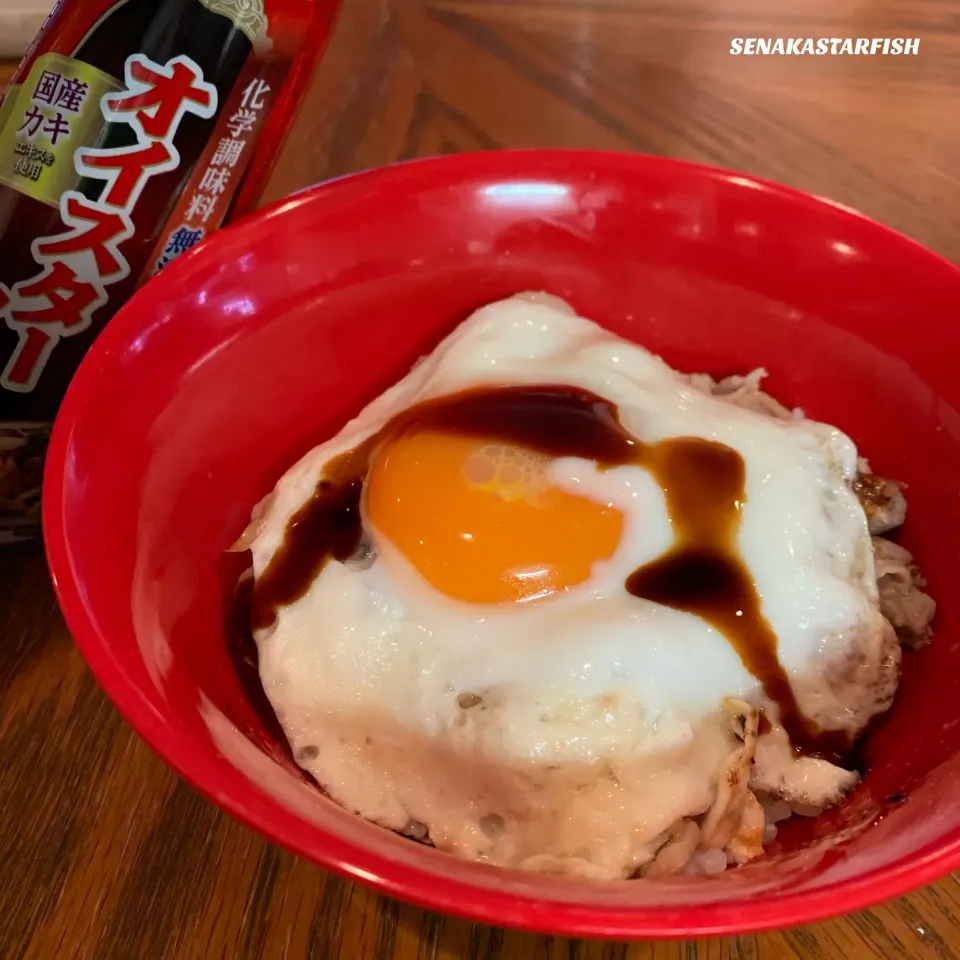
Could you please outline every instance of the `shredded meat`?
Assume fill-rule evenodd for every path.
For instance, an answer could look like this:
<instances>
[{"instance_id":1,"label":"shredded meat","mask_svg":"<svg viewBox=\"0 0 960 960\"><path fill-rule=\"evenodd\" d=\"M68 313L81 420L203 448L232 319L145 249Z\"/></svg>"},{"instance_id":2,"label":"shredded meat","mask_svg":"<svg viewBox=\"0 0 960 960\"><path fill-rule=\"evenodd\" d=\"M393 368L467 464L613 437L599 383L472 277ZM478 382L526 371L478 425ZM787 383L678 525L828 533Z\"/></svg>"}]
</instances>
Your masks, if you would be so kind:
<instances>
[{"instance_id":1,"label":"shredded meat","mask_svg":"<svg viewBox=\"0 0 960 960\"><path fill-rule=\"evenodd\" d=\"M747 797L751 795L749 789L750 774L758 739L759 719L759 710L746 702L733 700L724 702L724 707L730 715L736 733L743 741L743 745L730 754L718 784L717 794L713 804L702 821L700 845L704 849L726 847L734 837L740 824Z\"/></svg>"},{"instance_id":2,"label":"shredded meat","mask_svg":"<svg viewBox=\"0 0 960 960\"><path fill-rule=\"evenodd\" d=\"M823 676L828 691L821 693L816 708L807 707L808 716L827 729L843 728L845 719L851 711L865 720L885 711L891 706L897 690L902 653L893 626L881 615L875 615L872 624L864 624L859 637L848 645L844 653L825 665Z\"/></svg>"},{"instance_id":3,"label":"shredded meat","mask_svg":"<svg viewBox=\"0 0 960 960\"><path fill-rule=\"evenodd\" d=\"M739 864L745 863L763 853L764 835L767 827L765 811L756 796L748 790L739 825L734 836L727 846L728 858Z\"/></svg>"},{"instance_id":4,"label":"shredded meat","mask_svg":"<svg viewBox=\"0 0 960 960\"><path fill-rule=\"evenodd\" d=\"M697 850L701 835L700 829L694 820L686 819L678 821L670 827L666 844L660 849L653 861L642 870L642 877L649 879L658 879L680 873Z\"/></svg>"},{"instance_id":5,"label":"shredded meat","mask_svg":"<svg viewBox=\"0 0 960 960\"><path fill-rule=\"evenodd\" d=\"M770 417L792 420L802 415L800 411L790 410L760 388L761 381L767 376L767 371L761 367L744 376L739 375L729 376L718 381L706 374L694 374L687 377L691 385L702 392L724 399L736 405Z\"/></svg>"},{"instance_id":6,"label":"shredded meat","mask_svg":"<svg viewBox=\"0 0 960 960\"><path fill-rule=\"evenodd\" d=\"M936 602L923 591L925 580L913 562L911 553L901 546L881 537L873 537L873 545L881 614L893 625L901 644L917 650L926 644L932 636L931 624L936 612Z\"/></svg>"},{"instance_id":7,"label":"shredded meat","mask_svg":"<svg viewBox=\"0 0 960 960\"><path fill-rule=\"evenodd\" d=\"M855 787L860 779L858 774L821 759L796 755L783 728L776 724L759 739L754 765L751 773L750 788L769 799L814 806L822 810L840 803L849 791Z\"/></svg>"},{"instance_id":8,"label":"shredded meat","mask_svg":"<svg viewBox=\"0 0 960 960\"><path fill-rule=\"evenodd\" d=\"M866 460L860 459L858 475L852 485L868 519L868 528L873 537L873 550L881 613L892 625L901 644L912 649L918 649L926 644L932 636L931 624L936 612L936 602L924 592L926 581L914 563L910 551L880 535L894 530L904 523L908 511L902 483L875 475Z\"/></svg>"},{"instance_id":9,"label":"shredded meat","mask_svg":"<svg viewBox=\"0 0 960 960\"><path fill-rule=\"evenodd\" d=\"M861 468L852 484L853 491L857 496L866 514L870 533L875 536L891 531L904 523L907 510L907 504L903 491L903 485L895 481L877 476L864 469L865 461L861 461Z\"/></svg>"}]
</instances>

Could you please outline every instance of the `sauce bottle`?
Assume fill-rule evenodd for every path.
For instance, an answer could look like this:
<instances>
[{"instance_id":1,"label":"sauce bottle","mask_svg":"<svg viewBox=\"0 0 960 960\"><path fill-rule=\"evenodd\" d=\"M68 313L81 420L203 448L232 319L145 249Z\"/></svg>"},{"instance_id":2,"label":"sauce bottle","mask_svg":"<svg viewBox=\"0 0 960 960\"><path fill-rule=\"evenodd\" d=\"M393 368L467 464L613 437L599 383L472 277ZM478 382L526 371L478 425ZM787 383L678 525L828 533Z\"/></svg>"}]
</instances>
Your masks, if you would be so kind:
<instances>
[{"instance_id":1,"label":"sauce bottle","mask_svg":"<svg viewBox=\"0 0 960 960\"><path fill-rule=\"evenodd\" d=\"M39 544L41 471L51 424L73 374L96 335L133 291L232 217L250 208L255 202L329 31L339 0L60 0L18 69L0 107L0 549Z\"/></svg>"}]
</instances>

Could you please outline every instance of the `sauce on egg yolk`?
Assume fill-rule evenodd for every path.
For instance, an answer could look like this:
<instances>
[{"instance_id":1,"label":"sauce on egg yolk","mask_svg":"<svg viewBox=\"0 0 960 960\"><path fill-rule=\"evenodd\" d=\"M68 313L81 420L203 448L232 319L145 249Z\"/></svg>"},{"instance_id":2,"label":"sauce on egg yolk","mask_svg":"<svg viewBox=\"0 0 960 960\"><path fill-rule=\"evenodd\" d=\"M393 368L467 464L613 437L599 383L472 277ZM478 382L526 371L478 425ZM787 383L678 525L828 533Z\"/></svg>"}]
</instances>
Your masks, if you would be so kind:
<instances>
[{"instance_id":1,"label":"sauce on egg yolk","mask_svg":"<svg viewBox=\"0 0 960 960\"><path fill-rule=\"evenodd\" d=\"M545 482L545 463L567 455L594 461L601 468L632 464L648 469L663 491L675 538L671 549L627 575L623 588L631 596L700 617L723 635L778 709L779 719L797 752L839 762L851 748L846 732L822 729L801 711L778 655L778 638L763 615L761 599L737 543L745 491L745 464L739 452L718 442L695 437L670 437L651 444L632 435L620 422L616 405L588 391L557 384L476 388L424 401L400 413L359 445L327 461L312 496L287 519L283 541L254 584L250 620L255 630L272 626L281 608L303 597L328 560L344 562L356 556L364 535L363 501L371 524L393 541L424 574L452 596L521 600L583 582L596 560L610 556L618 543L624 518L615 511L566 493ZM515 582L541 565L546 571L533 595L519 595ZM463 533L484 538L471 556L464 549ZM475 517L462 524L476 506L486 523ZM456 564L447 550L462 551Z\"/></svg>"},{"instance_id":2,"label":"sauce on egg yolk","mask_svg":"<svg viewBox=\"0 0 960 960\"><path fill-rule=\"evenodd\" d=\"M552 486L546 475L552 459L513 445L431 431L417 431L388 440L376 455L366 479L364 514L377 535L387 538L432 586L454 600L491 604L531 600L566 590L588 581L593 564L613 556L623 534L624 518L620 511Z\"/></svg>"}]
</instances>

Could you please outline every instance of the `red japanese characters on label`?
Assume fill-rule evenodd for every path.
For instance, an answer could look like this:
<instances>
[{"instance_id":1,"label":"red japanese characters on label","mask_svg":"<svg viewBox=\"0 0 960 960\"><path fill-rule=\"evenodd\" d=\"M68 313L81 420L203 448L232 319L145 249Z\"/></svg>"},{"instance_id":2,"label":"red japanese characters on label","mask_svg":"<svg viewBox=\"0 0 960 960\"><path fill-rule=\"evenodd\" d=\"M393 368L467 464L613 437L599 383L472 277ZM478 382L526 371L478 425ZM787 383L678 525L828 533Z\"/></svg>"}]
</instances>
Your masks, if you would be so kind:
<instances>
[{"instance_id":1,"label":"red japanese characters on label","mask_svg":"<svg viewBox=\"0 0 960 960\"><path fill-rule=\"evenodd\" d=\"M60 197L60 216L68 230L56 235L35 239L30 250L40 269L37 275L7 289L0 285L0 315L20 339L0 377L0 386L22 393L33 391L59 338L76 335L90 326L94 313L108 301L107 288L130 275L131 268L120 246L135 233L131 215L146 183L154 176L177 168L181 162L173 138L187 113L206 119L213 117L217 108L217 91L194 61L181 54L161 66L136 53L125 62L125 90L103 96L100 109L108 123L126 123L136 132L137 144L118 148L77 150L74 156L76 174L106 182L96 201L70 189ZM67 114L82 92L59 77L42 78L32 96ZM44 156L30 156L30 162L46 163Z\"/></svg>"}]
</instances>

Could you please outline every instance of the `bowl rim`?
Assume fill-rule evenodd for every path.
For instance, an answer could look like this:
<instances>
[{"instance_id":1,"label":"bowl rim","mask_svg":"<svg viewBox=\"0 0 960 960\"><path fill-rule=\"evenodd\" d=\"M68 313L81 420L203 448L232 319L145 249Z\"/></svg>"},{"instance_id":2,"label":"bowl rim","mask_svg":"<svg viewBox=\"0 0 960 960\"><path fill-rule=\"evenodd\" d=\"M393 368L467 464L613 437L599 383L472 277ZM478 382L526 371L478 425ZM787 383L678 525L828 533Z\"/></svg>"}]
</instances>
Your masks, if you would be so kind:
<instances>
[{"instance_id":1,"label":"bowl rim","mask_svg":"<svg viewBox=\"0 0 960 960\"><path fill-rule=\"evenodd\" d=\"M67 461L74 429L96 387L98 367L139 328L139 290L100 332L74 376L54 424L47 457L42 500L44 546L55 592L73 639L104 692L142 740L184 780L234 818L271 841L333 873L419 907L491 925L553 935L626 940L747 934L811 923L872 906L907 893L960 868L960 834L937 847L920 849L900 862L808 892L776 894L753 901L748 912L737 901L664 907L588 906L544 900L438 876L429 871L355 846L329 833L308 852L295 826L296 815L277 816L274 802L249 780L251 794L242 800L218 786L219 775L212 776L200 748L171 728L136 688L102 634L80 588L62 513L67 483ZM540 177L548 165L559 178L570 166L613 166L627 174L657 169L674 171L685 180L718 181L770 194L784 201L858 220L861 226L951 273L960 287L960 268L913 239L842 204L757 177L690 161L613 151L570 149L524 149L476 152L408 160L334 178L306 188L267 205L224 228L164 269L173 282L186 267L206 259L214 263L225 237L262 230L267 222L313 204L338 203L345 186L376 190L412 170L429 181L437 167L449 174L515 179L532 165Z\"/></svg>"}]
</instances>

